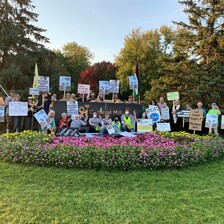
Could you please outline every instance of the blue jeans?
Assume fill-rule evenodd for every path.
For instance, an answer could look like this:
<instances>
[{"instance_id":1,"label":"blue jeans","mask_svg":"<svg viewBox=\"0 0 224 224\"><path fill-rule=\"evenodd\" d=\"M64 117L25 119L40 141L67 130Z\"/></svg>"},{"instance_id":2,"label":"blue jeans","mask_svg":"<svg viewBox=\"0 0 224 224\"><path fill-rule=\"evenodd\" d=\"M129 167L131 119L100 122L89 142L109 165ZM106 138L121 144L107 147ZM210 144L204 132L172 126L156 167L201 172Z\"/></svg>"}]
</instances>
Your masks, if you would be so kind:
<instances>
[{"instance_id":1,"label":"blue jeans","mask_svg":"<svg viewBox=\"0 0 224 224\"><path fill-rule=\"evenodd\" d=\"M14 119L14 124L13 131L16 132L24 130L23 129L24 121L24 117L15 116Z\"/></svg>"},{"instance_id":2,"label":"blue jeans","mask_svg":"<svg viewBox=\"0 0 224 224\"><path fill-rule=\"evenodd\" d=\"M106 128L105 127L101 127L100 129L101 137L104 137L104 135L108 135L108 132Z\"/></svg>"},{"instance_id":3,"label":"blue jeans","mask_svg":"<svg viewBox=\"0 0 224 224\"><path fill-rule=\"evenodd\" d=\"M126 125L122 125L121 129L124 133L126 131L129 132L134 132L134 128L128 129Z\"/></svg>"}]
</instances>

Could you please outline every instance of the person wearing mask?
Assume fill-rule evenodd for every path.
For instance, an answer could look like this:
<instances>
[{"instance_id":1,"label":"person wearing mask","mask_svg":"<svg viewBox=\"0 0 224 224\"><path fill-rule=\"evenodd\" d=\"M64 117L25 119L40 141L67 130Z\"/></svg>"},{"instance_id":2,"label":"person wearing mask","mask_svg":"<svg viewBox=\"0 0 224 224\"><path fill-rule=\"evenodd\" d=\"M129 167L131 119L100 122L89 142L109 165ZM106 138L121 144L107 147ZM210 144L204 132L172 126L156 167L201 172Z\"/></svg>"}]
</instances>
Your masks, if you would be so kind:
<instances>
[{"instance_id":1,"label":"person wearing mask","mask_svg":"<svg viewBox=\"0 0 224 224\"><path fill-rule=\"evenodd\" d=\"M15 132L22 131L23 129L24 121L24 117L22 116L14 116L14 124L13 131ZM14 98L14 102L20 102L21 98L19 94L15 94Z\"/></svg>"},{"instance_id":2,"label":"person wearing mask","mask_svg":"<svg viewBox=\"0 0 224 224\"><path fill-rule=\"evenodd\" d=\"M208 114L217 115L217 116L222 114L221 113L221 112L219 108L216 103L212 103L212 110L211 108L208 112ZM218 123L217 126L214 128L209 128L209 134L212 134L214 130L215 135L216 134L217 136L219 134L218 131Z\"/></svg>"},{"instance_id":3,"label":"person wearing mask","mask_svg":"<svg viewBox=\"0 0 224 224\"><path fill-rule=\"evenodd\" d=\"M61 118L59 122L59 123L58 127L61 128L68 128L69 124L68 126L69 120L66 113L62 113Z\"/></svg>"},{"instance_id":4,"label":"person wearing mask","mask_svg":"<svg viewBox=\"0 0 224 224\"><path fill-rule=\"evenodd\" d=\"M107 127L108 128L110 128L112 124L112 121L110 117L109 119L109 114L105 114L105 118L102 119L102 126L100 128L101 137L104 137L104 135L108 135Z\"/></svg>"},{"instance_id":5,"label":"person wearing mask","mask_svg":"<svg viewBox=\"0 0 224 224\"><path fill-rule=\"evenodd\" d=\"M33 127L31 126L33 126L32 121L33 123L32 118L33 120L33 115L36 109L36 106L34 104L33 99L32 97L28 97L28 116L25 117L25 130L32 130Z\"/></svg>"},{"instance_id":6,"label":"person wearing mask","mask_svg":"<svg viewBox=\"0 0 224 224\"><path fill-rule=\"evenodd\" d=\"M118 117L116 116L115 116L112 122L112 124L111 124L115 131L115 134L117 134L121 132L121 123Z\"/></svg>"},{"instance_id":7,"label":"person wearing mask","mask_svg":"<svg viewBox=\"0 0 224 224\"><path fill-rule=\"evenodd\" d=\"M54 117L55 117L55 111L51 110L50 112L49 110L47 121L49 123L49 127L45 127L47 126L40 128L43 130L41 131L47 134L51 134L50 133L55 131L56 129L56 125Z\"/></svg>"},{"instance_id":8,"label":"person wearing mask","mask_svg":"<svg viewBox=\"0 0 224 224\"><path fill-rule=\"evenodd\" d=\"M91 89L88 95L87 94L86 101L89 102L95 102L96 100L96 96L95 91L94 93Z\"/></svg>"},{"instance_id":9,"label":"person wearing mask","mask_svg":"<svg viewBox=\"0 0 224 224\"><path fill-rule=\"evenodd\" d=\"M87 124L87 120L85 117L84 121L80 119L80 116L78 115L73 115L72 117L71 128L77 128L80 130L78 131L83 133L84 131L81 130L82 125L83 126L86 126Z\"/></svg>"},{"instance_id":10,"label":"person wearing mask","mask_svg":"<svg viewBox=\"0 0 224 224\"><path fill-rule=\"evenodd\" d=\"M167 107L167 103L165 102L163 97L160 97L159 103L157 104L159 108L159 109L166 108Z\"/></svg>"},{"instance_id":11,"label":"person wearing mask","mask_svg":"<svg viewBox=\"0 0 224 224\"><path fill-rule=\"evenodd\" d=\"M202 112L203 117L202 124L202 130L197 133L201 136L205 134L205 123L206 115L206 111L203 107L203 104L200 100L197 104L197 110L201 110Z\"/></svg>"},{"instance_id":12,"label":"person wearing mask","mask_svg":"<svg viewBox=\"0 0 224 224\"><path fill-rule=\"evenodd\" d=\"M172 131L180 131L181 129L182 119L177 117L177 114L178 110L182 110L182 106L180 104L180 100L178 99L176 100L175 100L173 105L171 109L170 110L171 115L170 117L171 123L171 127Z\"/></svg>"},{"instance_id":13,"label":"person wearing mask","mask_svg":"<svg viewBox=\"0 0 224 224\"><path fill-rule=\"evenodd\" d=\"M93 113L93 117L89 119L89 123L90 127L89 129L89 133L98 133L100 131L100 127L102 122L101 116L99 119L97 113L95 110Z\"/></svg>"},{"instance_id":14,"label":"person wearing mask","mask_svg":"<svg viewBox=\"0 0 224 224\"><path fill-rule=\"evenodd\" d=\"M135 120L135 122L138 122L140 120L141 121L147 119L148 119L147 116L146 112L144 110L141 117L142 118L137 118L136 113L136 111L133 112L133 113Z\"/></svg>"},{"instance_id":15,"label":"person wearing mask","mask_svg":"<svg viewBox=\"0 0 224 224\"><path fill-rule=\"evenodd\" d=\"M134 116L130 114L130 110L129 108L125 108L125 112L122 116L121 114L121 120L122 128L121 126L122 131L133 132L135 131L135 120Z\"/></svg>"},{"instance_id":16,"label":"person wearing mask","mask_svg":"<svg viewBox=\"0 0 224 224\"><path fill-rule=\"evenodd\" d=\"M6 110L6 131L8 134L10 130L13 123L13 117L11 116L9 116L9 104L10 102L14 102L15 92L14 90L11 90L8 97L6 97L4 105Z\"/></svg>"}]
</instances>

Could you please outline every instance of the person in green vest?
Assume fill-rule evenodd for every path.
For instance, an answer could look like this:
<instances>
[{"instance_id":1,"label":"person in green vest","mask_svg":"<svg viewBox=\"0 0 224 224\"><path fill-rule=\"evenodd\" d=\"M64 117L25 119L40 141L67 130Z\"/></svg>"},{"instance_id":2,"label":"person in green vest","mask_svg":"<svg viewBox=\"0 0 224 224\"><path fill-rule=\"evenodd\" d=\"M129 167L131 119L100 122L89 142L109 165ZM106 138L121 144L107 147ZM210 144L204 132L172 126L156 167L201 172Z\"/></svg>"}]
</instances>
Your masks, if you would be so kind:
<instances>
[{"instance_id":1,"label":"person in green vest","mask_svg":"<svg viewBox=\"0 0 224 224\"><path fill-rule=\"evenodd\" d=\"M115 116L112 122L112 127L114 128L115 132L116 133L122 132L121 131L121 122L120 122L118 117L116 116Z\"/></svg>"},{"instance_id":2,"label":"person in green vest","mask_svg":"<svg viewBox=\"0 0 224 224\"><path fill-rule=\"evenodd\" d=\"M217 115L221 115L221 112L219 108L216 103L212 103L212 109L209 110L207 114ZM218 123L215 128L209 128L209 134L212 134L213 132L214 129L214 132L217 136L218 134Z\"/></svg>"},{"instance_id":3,"label":"person in green vest","mask_svg":"<svg viewBox=\"0 0 224 224\"><path fill-rule=\"evenodd\" d=\"M134 116L130 114L130 110L129 108L125 108L125 112L122 116L121 114L121 122L122 126L121 129L122 131L133 132L135 131L135 120Z\"/></svg>"}]
</instances>

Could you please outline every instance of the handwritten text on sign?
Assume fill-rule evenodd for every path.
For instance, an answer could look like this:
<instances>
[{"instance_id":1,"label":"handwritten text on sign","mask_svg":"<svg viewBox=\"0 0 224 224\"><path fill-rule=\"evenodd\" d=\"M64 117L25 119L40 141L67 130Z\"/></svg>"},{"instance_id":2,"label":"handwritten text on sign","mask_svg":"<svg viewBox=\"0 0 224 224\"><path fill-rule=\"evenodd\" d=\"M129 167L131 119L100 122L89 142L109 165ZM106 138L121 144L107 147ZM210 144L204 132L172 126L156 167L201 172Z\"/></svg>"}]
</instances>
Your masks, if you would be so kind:
<instances>
[{"instance_id":1,"label":"handwritten text on sign","mask_svg":"<svg viewBox=\"0 0 224 224\"><path fill-rule=\"evenodd\" d=\"M201 131L202 129L202 125L203 115L202 110L198 109L193 109L195 110L191 110L190 113L189 125L189 129L192 130Z\"/></svg>"}]
</instances>

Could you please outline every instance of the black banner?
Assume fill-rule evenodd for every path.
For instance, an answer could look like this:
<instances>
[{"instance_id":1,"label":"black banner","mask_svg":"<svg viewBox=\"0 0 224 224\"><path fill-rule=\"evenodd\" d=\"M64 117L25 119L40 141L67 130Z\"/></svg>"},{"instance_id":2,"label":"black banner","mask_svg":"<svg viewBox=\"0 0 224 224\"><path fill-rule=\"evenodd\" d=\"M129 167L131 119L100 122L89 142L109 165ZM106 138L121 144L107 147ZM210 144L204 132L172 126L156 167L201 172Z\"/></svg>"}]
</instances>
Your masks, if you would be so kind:
<instances>
[{"instance_id":1,"label":"black banner","mask_svg":"<svg viewBox=\"0 0 224 224\"><path fill-rule=\"evenodd\" d=\"M65 137L70 136L79 136L79 132L78 128L72 128L68 127L70 128L59 128L56 134L56 136L61 136Z\"/></svg>"}]
</instances>

